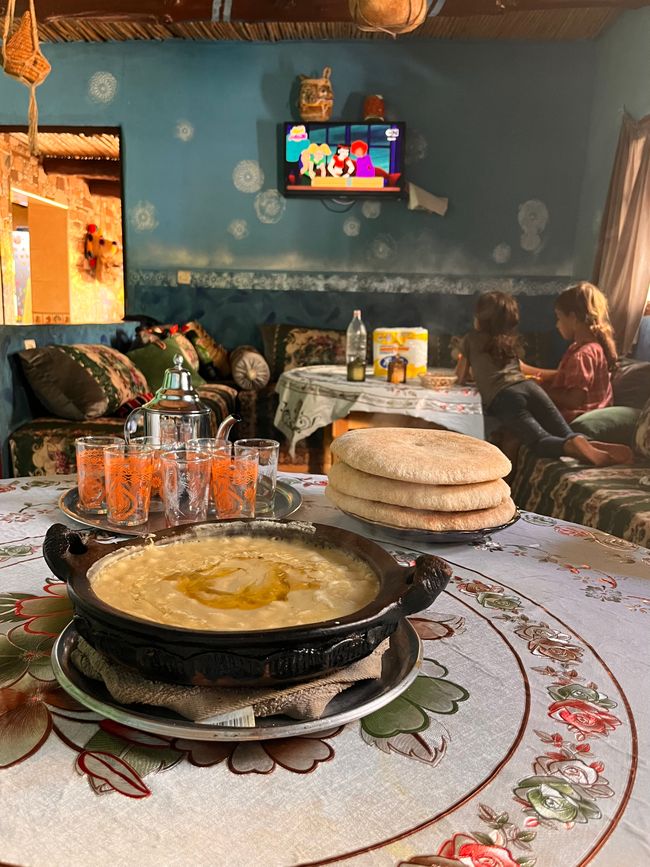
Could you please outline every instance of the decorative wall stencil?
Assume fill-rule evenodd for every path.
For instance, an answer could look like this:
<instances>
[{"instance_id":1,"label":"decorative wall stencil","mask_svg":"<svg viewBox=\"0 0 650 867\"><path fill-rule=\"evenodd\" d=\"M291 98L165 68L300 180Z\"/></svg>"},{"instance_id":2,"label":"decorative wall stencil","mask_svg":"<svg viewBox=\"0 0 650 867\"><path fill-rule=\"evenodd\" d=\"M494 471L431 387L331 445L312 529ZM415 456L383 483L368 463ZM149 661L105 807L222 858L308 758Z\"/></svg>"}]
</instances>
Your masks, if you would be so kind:
<instances>
[{"instance_id":1,"label":"decorative wall stencil","mask_svg":"<svg viewBox=\"0 0 650 867\"><path fill-rule=\"evenodd\" d=\"M155 206L151 202L145 201L139 201L128 211L130 223L136 231L141 232L151 231L157 227L158 223Z\"/></svg>"},{"instance_id":2,"label":"decorative wall stencil","mask_svg":"<svg viewBox=\"0 0 650 867\"><path fill-rule=\"evenodd\" d=\"M513 277L498 277L452 276L441 274L389 274L374 271L336 272L263 270L234 271L227 269L203 269L193 268L192 273L192 285L221 289L241 288L246 290L295 291L320 292L324 291L355 292L438 294L467 296L490 291L500 291L522 296L555 296L568 286L573 278ZM129 285L136 287L176 287L177 268L170 267L165 269L129 269Z\"/></svg>"},{"instance_id":3,"label":"decorative wall stencil","mask_svg":"<svg viewBox=\"0 0 650 867\"><path fill-rule=\"evenodd\" d=\"M233 219L228 226L228 232L237 240L241 240L248 236L249 230L247 221L243 219Z\"/></svg>"},{"instance_id":4,"label":"decorative wall stencil","mask_svg":"<svg viewBox=\"0 0 650 867\"><path fill-rule=\"evenodd\" d=\"M510 245L504 242L495 246L492 252L492 258L495 263L500 264L505 264L510 260L512 251Z\"/></svg>"},{"instance_id":5,"label":"decorative wall stencil","mask_svg":"<svg viewBox=\"0 0 650 867\"><path fill-rule=\"evenodd\" d=\"M546 204L540 200L533 199L520 204L518 211L518 221L522 231L520 242L521 248L530 253L538 252L541 248L543 243L542 235L549 221L549 214Z\"/></svg>"},{"instance_id":6,"label":"decorative wall stencil","mask_svg":"<svg viewBox=\"0 0 650 867\"><path fill-rule=\"evenodd\" d=\"M368 219L376 219L381 214L381 202L374 200L367 200L363 202L361 209L363 216Z\"/></svg>"},{"instance_id":7,"label":"decorative wall stencil","mask_svg":"<svg viewBox=\"0 0 650 867\"><path fill-rule=\"evenodd\" d=\"M380 234L373 241L370 248L371 255L376 259L385 260L390 259L395 253L397 249L397 244L394 238L387 234Z\"/></svg>"},{"instance_id":8,"label":"decorative wall stencil","mask_svg":"<svg viewBox=\"0 0 650 867\"><path fill-rule=\"evenodd\" d=\"M427 153L428 143L426 139L422 133L415 131L409 131L406 139L405 160L405 164L411 164L425 158Z\"/></svg>"},{"instance_id":9,"label":"decorative wall stencil","mask_svg":"<svg viewBox=\"0 0 650 867\"><path fill-rule=\"evenodd\" d=\"M236 189L244 193L257 193L263 187L265 176L259 164L256 160L243 160L238 163L233 170L233 183Z\"/></svg>"},{"instance_id":10,"label":"decorative wall stencil","mask_svg":"<svg viewBox=\"0 0 650 867\"><path fill-rule=\"evenodd\" d=\"M262 223L271 224L279 222L283 215L286 207L286 202L277 189L269 189L258 194L255 199L255 211L258 218Z\"/></svg>"},{"instance_id":11,"label":"decorative wall stencil","mask_svg":"<svg viewBox=\"0 0 650 867\"><path fill-rule=\"evenodd\" d=\"M351 237L355 237L359 235L361 227L361 224L358 218L354 217L348 217L343 224L343 231L347 236Z\"/></svg>"},{"instance_id":12,"label":"decorative wall stencil","mask_svg":"<svg viewBox=\"0 0 650 867\"><path fill-rule=\"evenodd\" d=\"M190 141L194 135L194 126L189 121L183 120L179 120L176 125L175 132L175 137L184 142Z\"/></svg>"},{"instance_id":13,"label":"decorative wall stencil","mask_svg":"<svg viewBox=\"0 0 650 867\"><path fill-rule=\"evenodd\" d=\"M93 102L107 104L113 101L116 95L118 84L116 77L112 73L105 71L98 71L91 76L88 83L88 94Z\"/></svg>"}]
</instances>

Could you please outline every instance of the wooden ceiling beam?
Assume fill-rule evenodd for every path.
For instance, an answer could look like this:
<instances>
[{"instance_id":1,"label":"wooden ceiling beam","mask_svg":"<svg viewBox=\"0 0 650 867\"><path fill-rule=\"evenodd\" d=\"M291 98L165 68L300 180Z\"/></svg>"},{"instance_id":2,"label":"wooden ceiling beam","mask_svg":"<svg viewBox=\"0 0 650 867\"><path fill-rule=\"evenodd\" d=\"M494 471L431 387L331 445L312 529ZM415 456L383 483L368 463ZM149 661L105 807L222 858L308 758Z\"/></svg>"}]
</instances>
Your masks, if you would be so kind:
<instances>
[{"instance_id":1,"label":"wooden ceiling beam","mask_svg":"<svg viewBox=\"0 0 650 867\"><path fill-rule=\"evenodd\" d=\"M108 197L121 198L122 192L122 187L120 181L108 180L102 180L88 179L87 183L88 185L89 193L94 196L103 196Z\"/></svg>"},{"instance_id":2,"label":"wooden ceiling beam","mask_svg":"<svg viewBox=\"0 0 650 867\"><path fill-rule=\"evenodd\" d=\"M99 22L127 22L158 25L219 22L242 23L342 23L351 21L348 0L214 0L117 0L39 0L37 11L39 21L45 24L78 19ZM512 11L565 10L584 8L602 9L613 8L620 10L650 6L650 0L443 0L442 5L432 1L437 17L463 17L473 15L502 15ZM6 1L0 5L0 14L4 14Z\"/></svg>"},{"instance_id":3,"label":"wooden ceiling beam","mask_svg":"<svg viewBox=\"0 0 650 867\"><path fill-rule=\"evenodd\" d=\"M121 181L120 162L106 159L82 159L51 157L43 157L42 164L44 171L48 174L71 175L95 180L112 181Z\"/></svg>"}]
</instances>

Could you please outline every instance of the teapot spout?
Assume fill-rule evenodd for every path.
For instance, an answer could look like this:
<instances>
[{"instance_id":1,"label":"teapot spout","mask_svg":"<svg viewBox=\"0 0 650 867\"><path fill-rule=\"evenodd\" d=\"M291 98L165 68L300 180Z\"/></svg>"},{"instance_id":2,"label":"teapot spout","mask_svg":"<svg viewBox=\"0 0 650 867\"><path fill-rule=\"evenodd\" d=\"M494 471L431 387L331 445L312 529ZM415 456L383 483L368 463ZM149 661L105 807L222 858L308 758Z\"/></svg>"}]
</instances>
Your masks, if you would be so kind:
<instances>
[{"instance_id":1,"label":"teapot spout","mask_svg":"<svg viewBox=\"0 0 650 867\"><path fill-rule=\"evenodd\" d=\"M240 416L233 415L229 415L222 421L217 430L216 439L227 440L231 430L234 425L242 420Z\"/></svg>"}]
</instances>

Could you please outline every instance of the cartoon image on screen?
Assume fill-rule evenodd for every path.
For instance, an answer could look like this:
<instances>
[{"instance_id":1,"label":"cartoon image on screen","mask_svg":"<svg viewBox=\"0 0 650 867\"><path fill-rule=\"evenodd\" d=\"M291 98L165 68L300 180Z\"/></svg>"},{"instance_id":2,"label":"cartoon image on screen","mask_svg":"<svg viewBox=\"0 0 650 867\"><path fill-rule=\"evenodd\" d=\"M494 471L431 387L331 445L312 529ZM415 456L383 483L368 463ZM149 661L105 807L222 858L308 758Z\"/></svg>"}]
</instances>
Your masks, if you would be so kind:
<instances>
[{"instance_id":1,"label":"cartoon image on screen","mask_svg":"<svg viewBox=\"0 0 650 867\"><path fill-rule=\"evenodd\" d=\"M297 124L285 123L284 128L284 190L286 195L399 195L403 190L402 169L404 146L404 125L384 123L301 123Z\"/></svg>"}]
</instances>

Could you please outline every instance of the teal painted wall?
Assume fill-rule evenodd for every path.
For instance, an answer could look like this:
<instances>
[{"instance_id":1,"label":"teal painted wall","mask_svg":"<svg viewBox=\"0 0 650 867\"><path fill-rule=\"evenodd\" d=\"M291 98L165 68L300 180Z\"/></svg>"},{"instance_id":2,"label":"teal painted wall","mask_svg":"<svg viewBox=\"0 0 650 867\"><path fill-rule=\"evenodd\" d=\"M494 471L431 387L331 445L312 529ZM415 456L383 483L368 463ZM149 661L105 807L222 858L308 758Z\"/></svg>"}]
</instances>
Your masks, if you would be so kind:
<instances>
[{"instance_id":1,"label":"teal painted wall","mask_svg":"<svg viewBox=\"0 0 650 867\"><path fill-rule=\"evenodd\" d=\"M575 263L576 273L591 275L598 238L598 232L606 199L624 109L638 119L650 113L650 7L625 13L613 28L596 43L596 57L594 93L589 130L589 140L578 225Z\"/></svg>"},{"instance_id":2,"label":"teal painted wall","mask_svg":"<svg viewBox=\"0 0 650 867\"><path fill-rule=\"evenodd\" d=\"M432 43L399 41L392 43L233 44L147 43L46 45L45 51L54 69L38 92L41 124L119 124L123 128L127 222L126 247L130 277L129 308L137 310L142 268L235 269L481 275L572 275L581 174L585 160L595 52L593 44ZM289 201L278 223L261 223L256 213L256 195L238 191L233 184L232 171L240 160L257 160L266 177L261 190L276 188L276 124L291 117L290 98L298 73L315 72L330 64L335 95L334 118L359 118L363 94L380 91L385 97L390 119L405 120L410 138L408 179L451 200L446 218L408 212L403 202L385 202L378 217L365 216L359 203L347 215L330 213L320 202ZM531 198L545 203L548 221L535 251L522 249L518 207ZM16 123L26 119L27 89L3 75L0 79L0 121ZM238 241L228 230L234 220L246 220L247 236ZM95 90L88 84L100 73Z\"/></svg>"}]
</instances>

